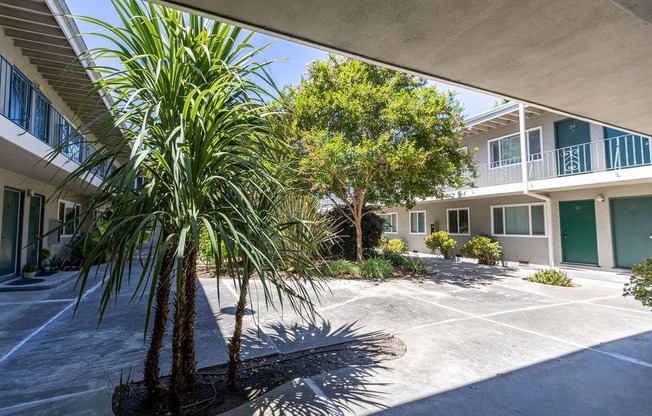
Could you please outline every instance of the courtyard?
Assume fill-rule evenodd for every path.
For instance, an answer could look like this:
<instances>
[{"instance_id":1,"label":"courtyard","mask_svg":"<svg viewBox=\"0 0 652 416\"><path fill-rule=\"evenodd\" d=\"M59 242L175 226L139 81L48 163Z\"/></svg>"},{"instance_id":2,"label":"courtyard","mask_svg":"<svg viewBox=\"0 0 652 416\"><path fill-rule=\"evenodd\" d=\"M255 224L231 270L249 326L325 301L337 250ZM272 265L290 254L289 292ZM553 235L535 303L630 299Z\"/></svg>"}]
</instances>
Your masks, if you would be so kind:
<instances>
[{"instance_id":1,"label":"courtyard","mask_svg":"<svg viewBox=\"0 0 652 416\"><path fill-rule=\"evenodd\" d=\"M494 415L510 414L641 415L652 409L652 313L633 299L622 297L622 282L627 281L627 274L568 270L578 287L569 288L546 286L522 280L528 270L429 260L436 274L405 280L332 280L317 309L320 315L314 325L301 320L291 311L267 310L254 291L251 314L246 317L244 359L340 343L380 331L399 337L408 346L404 357L377 365L351 367L292 381L229 413L235 415L263 414ZM41 291L0 293L0 317L3 323L0 341L0 415L110 414L111 395L120 378L141 379L144 354L143 329L146 302L130 302L132 292L126 288L111 307L98 328L98 282L88 287L74 318L74 278L63 281L55 288ZM232 333L235 292L229 279L220 283L219 304L216 279L200 279L196 342L199 369L227 362L225 339ZM163 372L169 371L169 349L162 357Z\"/></svg>"}]
</instances>

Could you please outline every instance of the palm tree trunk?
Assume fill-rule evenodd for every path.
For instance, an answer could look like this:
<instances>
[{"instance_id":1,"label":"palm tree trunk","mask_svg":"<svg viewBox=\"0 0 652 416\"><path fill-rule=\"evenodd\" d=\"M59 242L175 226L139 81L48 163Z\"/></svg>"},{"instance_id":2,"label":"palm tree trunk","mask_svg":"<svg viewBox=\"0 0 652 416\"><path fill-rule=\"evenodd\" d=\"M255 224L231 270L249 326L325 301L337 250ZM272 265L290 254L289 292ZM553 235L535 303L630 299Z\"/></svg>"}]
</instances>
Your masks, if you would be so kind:
<instances>
[{"instance_id":1,"label":"palm tree trunk","mask_svg":"<svg viewBox=\"0 0 652 416\"><path fill-rule=\"evenodd\" d=\"M241 363L241 353L242 327L247 301L250 272L245 264L243 278L238 301L236 306L235 319L235 325L233 335L229 341L227 347L229 357L228 372L228 387L232 389L236 387L237 383L237 373L239 366Z\"/></svg>"},{"instance_id":2,"label":"palm tree trunk","mask_svg":"<svg viewBox=\"0 0 652 416\"><path fill-rule=\"evenodd\" d=\"M160 373L160 355L164 339L169 311L169 301L171 286L171 274L174 258L174 247L169 246L166 250L159 272L156 299L155 314L150 343L144 367L144 382L147 387L150 394L161 388Z\"/></svg>"}]
</instances>

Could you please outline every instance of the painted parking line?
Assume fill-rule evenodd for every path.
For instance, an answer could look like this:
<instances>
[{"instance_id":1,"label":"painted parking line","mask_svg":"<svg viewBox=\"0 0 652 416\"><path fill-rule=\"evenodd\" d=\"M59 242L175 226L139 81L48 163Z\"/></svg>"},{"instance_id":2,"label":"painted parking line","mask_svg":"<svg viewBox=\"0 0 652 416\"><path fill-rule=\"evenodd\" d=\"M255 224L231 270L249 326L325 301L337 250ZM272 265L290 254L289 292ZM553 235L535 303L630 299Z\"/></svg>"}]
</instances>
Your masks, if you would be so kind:
<instances>
[{"instance_id":1,"label":"painted parking line","mask_svg":"<svg viewBox=\"0 0 652 416\"><path fill-rule=\"evenodd\" d=\"M58 303L62 303L75 301L77 299L53 299L51 300L43 300L33 301L11 302L4 302L0 303L0 306L23 305L39 304Z\"/></svg>"},{"instance_id":2,"label":"painted parking line","mask_svg":"<svg viewBox=\"0 0 652 416\"><path fill-rule=\"evenodd\" d=\"M73 300L70 304L63 309L44 324L31 333L10 350L9 352L0 358L0 364L1 364L10 357L27 342L40 332L50 324L71 308L76 304L76 300ZM82 296L81 300L85 299L87 295L93 292L100 286L102 282L99 282L93 287L86 291Z\"/></svg>"},{"instance_id":3,"label":"painted parking line","mask_svg":"<svg viewBox=\"0 0 652 416\"><path fill-rule=\"evenodd\" d=\"M4 407L0 408L0 412L8 411L13 410L17 410L24 407L29 407L37 405L55 402L88 394L110 389L113 387L101 387L88 390L73 393L57 396L47 398L13 405L12 406Z\"/></svg>"}]
</instances>

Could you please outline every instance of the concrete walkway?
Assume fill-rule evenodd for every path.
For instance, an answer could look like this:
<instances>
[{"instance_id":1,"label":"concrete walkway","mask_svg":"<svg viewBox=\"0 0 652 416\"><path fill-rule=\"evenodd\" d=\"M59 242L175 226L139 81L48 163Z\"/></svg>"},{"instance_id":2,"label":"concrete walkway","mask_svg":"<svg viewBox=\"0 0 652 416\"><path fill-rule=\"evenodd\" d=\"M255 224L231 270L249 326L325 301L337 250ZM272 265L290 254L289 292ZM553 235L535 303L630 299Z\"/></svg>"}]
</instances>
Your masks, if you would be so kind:
<instances>
[{"instance_id":1,"label":"concrete walkway","mask_svg":"<svg viewBox=\"0 0 652 416\"><path fill-rule=\"evenodd\" d=\"M573 288L550 287L521 280L526 271L438 261L433 262L437 275L409 281L392 280L383 282L333 280L330 294L323 294L319 311L321 318L315 325L306 324L291 311L267 311L258 295L262 289L254 287L253 315L247 317L245 357L255 357L279 351L293 351L340 342L379 330L395 334L406 342L408 350L402 358L376 366L348 368L289 383L230 413L234 415L271 414L313 415L317 414L450 415L558 414L563 415L646 415L652 407L652 313L632 299L621 297L622 283L592 279L590 274L574 278L582 286ZM124 292L97 331L99 288L90 286L76 315L73 319L72 282L51 291L0 294L0 415L108 414L112 387L131 370L131 378L140 379L145 349L142 340L144 304L129 304L129 292ZM232 306L236 303L232 283L220 284L221 305L217 301L216 280L202 280L198 300L197 350L200 367L226 362L225 341L233 329ZM163 362L169 363L169 351L165 351ZM624 280L623 276L614 275L612 280Z\"/></svg>"}]
</instances>

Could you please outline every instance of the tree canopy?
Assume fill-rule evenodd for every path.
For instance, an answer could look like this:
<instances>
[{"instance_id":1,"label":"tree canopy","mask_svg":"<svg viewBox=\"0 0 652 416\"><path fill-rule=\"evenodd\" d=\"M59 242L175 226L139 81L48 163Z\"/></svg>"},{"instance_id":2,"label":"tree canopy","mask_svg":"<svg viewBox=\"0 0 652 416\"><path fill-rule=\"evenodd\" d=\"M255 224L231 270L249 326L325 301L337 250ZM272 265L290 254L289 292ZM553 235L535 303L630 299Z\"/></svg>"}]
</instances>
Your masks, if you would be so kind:
<instances>
[{"instance_id":1,"label":"tree canopy","mask_svg":"<svg viewBox=\"0 0 652 416\"><path fill-rule=\"evenodd\" d=\"M421 78L359 61L330 55L327 60L310 62L306 75L299 84L287 92L287 102L292 115L296 149L301 157L300 168L314 190L322 195L341 200L346 208L345 217L359 228L365 203L413 206L418 198L443 197L445 188L458 188L467 181L461 173L470 164L470 155L460 150L460 142L464 129L462 109L452 92L442 92ZM358 243L358 259L361 259L361 248Z\"/></svg>"}]
</instances>

